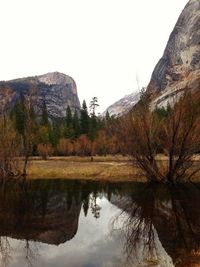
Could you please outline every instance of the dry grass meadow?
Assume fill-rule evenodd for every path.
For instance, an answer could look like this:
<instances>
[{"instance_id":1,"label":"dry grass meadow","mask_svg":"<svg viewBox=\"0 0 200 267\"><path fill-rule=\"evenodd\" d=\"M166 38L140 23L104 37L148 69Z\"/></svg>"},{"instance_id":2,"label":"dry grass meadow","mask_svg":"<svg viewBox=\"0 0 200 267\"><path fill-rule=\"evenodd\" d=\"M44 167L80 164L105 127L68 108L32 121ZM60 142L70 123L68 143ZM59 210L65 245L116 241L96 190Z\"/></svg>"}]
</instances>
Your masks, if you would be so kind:
<instances>
[{"instance_id":1,"label":"dry grass meadow","mask_svg":"<svg viewBox=\"0 0 200 267\"><path fill-rule=\"evenodd\" d=\"M32 158L29 165L28 172L28 179L40 179L45 178L54 179L58 178L69 179L110 180L111 181L128 181L132 180L137 181L141 180L137 174L135 167L134 169L132 163L127 157L117 156L108 156L106 157L94 157L94 159L91 163L91 157L53 157L46 160L42 160L38 158Z\"/></svg>"},{"instance_id":2,"label":"dry grass meadow","mask_svg":"<svg viewBox=\"0 0 200 267\"><path fill-rule=\"evenodd\" d=\"M120 181L136 181L145 182L146 180L140 173L138 169L134 167L132 162L130 158L121 156L112 156L100 157L96 156L92 162L90 157L76 157L52 157L47 160L42 160L38 157L31 158L29 165L28 172L28 179L76 179L95 180ZM195 165L200 165L200 157L194 157ZM193 181L200 181L200 174L195 176ZM163 162L165 161L165 156L159 156L159 160Z\"/></svg>"}]
</instances>

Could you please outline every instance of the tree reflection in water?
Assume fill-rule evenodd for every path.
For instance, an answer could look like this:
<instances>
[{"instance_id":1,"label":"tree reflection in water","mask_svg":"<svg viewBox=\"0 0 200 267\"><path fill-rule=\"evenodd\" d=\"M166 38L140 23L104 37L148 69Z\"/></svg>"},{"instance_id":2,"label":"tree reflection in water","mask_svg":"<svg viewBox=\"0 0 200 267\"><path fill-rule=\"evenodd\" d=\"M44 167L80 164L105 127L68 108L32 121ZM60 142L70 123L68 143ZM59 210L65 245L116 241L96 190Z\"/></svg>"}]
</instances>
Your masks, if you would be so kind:
<instances>
[{"instance_id":1,"label":"tree reflection in water","mask_svg":"<svg viewBox=\"0 0 200 267\"><path fill-rule=\"evenodd\" d=\"M14 252L14 250L11 245L8 237L0 237L0 257L1 267L8 267L12 261L13 260L12 255ZM28 240L23 240L22 243L24 251L24 259L26 263L26 266L30 267L35 266L35 263L39 254L38 252L38 248L36 244L37 243L31 242Z\"/></svg>"},{"instance_id":2,"label":"tree reflection in water","mask_svg":"<svg viewBox=\"0 0 200 267\"><path fill-rule=\"evenodd\" d=\"M26 240L24 241L25 245L24 247L25 253L24 252L25 256L25 260L27 264L28 267L32 267L36 265L35 264L39 255L39 249L36 243L32 242L28 241L30 240Z\"/></svg>"},{"instance_id":3,"label":"tree reflection in water","mask_svg":"<svg viewBox=\"0 0 200 267\"><path fill-rule=\"evenodd\" d=\"M173 187L155 185L144 187L128 197L117 199L114 202L122 211L119 216L115 218L113 223L114 229L117 222L123 217L123 225L121 230L125 235L125 244L124 248L127 256L128 261L137 266L136 262L142 266L181 266L179 267L199 266L200 262L200 196L199 191L192 184L183 184Z\"/></svg>"},{"instance_id":4,"label":"tree reflection in water","mask_svg":"<svg viewBox=\"0 0 200 267\"><path fill-rule=\"evenodd\" d=\"M8 266L9 264L12 259L11 254L12 250L8 239L7 237L0 237L0 256L1 266L4 267Z\"/></svg>"},{"instance_id":5,"label":"tree reflection in water","mask_svg":"<svg viewBox=\"0 0 200 267\"><path fill-rule=\"evenodd\" d=\"M120 209L121 213L114 220L112 225L114 230L118 226L119 235L123 238L124 246L128 267L149 266L172 267L170 266L185 267L196 267L200 265L200 193L198 185L186 184L182 184L175 187L154 185L151 186L140 183L119 184L76 181L34 181L21 188L20 185L12 186L6 189L0 187L0 257L2 267L10 266L15 255L10 243L10 237L22 246L23 252L20 252L26 262L26 266L37 266L37 262L40 249L39 242L46 244L57 245L62 244L73 239L78 230L79 219L81 207L85 216L89 215L99 220L99 226L104 227L101 221L101 215L103 211L99 205L99 198L106 196L109 201ZM118 238L117 234L114 238Z\"/></svg>"},{"instance_id":6,"label":"tree reflection in water","mask_svg":"<svg viewBox=\"0 0 200 267\"><path fill-rule=\"evenodd\" d=\"M39 181L28 183L23 186L19 184L9 186L6 188L0 188L0 248L1 266L9 266L12 261L11 255L15 256L16 251L14 251L11 247L13 243L8 237L14 238L16 240L22 240L20 241L15 241L20 244L17 248L23 256L26 266L37 266L37 261L39 253L38 242L57 245L65 242L73 238L77 231L78 227L78 223L82 202L80 183L74 182L69 183L50 181Z\"/></svg>"}]
</instances>

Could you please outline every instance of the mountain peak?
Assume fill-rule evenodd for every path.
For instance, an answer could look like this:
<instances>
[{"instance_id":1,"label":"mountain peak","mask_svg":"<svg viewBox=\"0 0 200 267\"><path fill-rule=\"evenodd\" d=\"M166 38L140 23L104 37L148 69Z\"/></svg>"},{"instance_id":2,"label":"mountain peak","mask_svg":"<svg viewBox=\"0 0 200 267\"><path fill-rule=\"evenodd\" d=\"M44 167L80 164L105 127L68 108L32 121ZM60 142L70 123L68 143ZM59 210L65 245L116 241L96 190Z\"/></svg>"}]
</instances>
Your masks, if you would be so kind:
<instances>
[{"instance_id":1,"label":"mountain peak","mask_svg":"<svg viewBox=\"0 0 200 267\"><path fill-rule=\"evenodd\" d=\"M140 98L140 93L136 92L133 92L132 94L126 95L122 98L107 108L102 114L103 117L105 117L107 112L109 112L110 116L114 116L119 117L123 115L128 113L139 100Z\"/></svg>"},{"instance_id":2,"label":"mountain peak","mask_svg":"<svg viewBox=\"0 0 200 267\"><path fill-rule=\"evenodd\" d=\"M57 72L51 72L38 76L37 77L39 81L44 83L48 85L65 85L69 83L75 83L73 79L69 76L63 73Z\"/></svg>"},{"instance_id":3,"label":"mountain peak","mask_svg":"<svg viewBox=\"0 0 200 267\"><path fill-rule=\"evenodd\" d=\"M41 116L42 112L43 102L45 101L47 108L48 114L50 118L59 119L63 119L66 115L66 110L68 106L71 108L72 112L80 109L80 103L78 97L76 85L74 80L69 76L62 73L56 72L52 72L38 76L26 77L8 81L0 82L0 105L2 112L12 110L18 100L22 94L27 100L30 96L30 92L34 99L35 99L34 108L36 115ZM33 89L33 85L36 90L31 91Z\"/></svg>"}]
</instances>

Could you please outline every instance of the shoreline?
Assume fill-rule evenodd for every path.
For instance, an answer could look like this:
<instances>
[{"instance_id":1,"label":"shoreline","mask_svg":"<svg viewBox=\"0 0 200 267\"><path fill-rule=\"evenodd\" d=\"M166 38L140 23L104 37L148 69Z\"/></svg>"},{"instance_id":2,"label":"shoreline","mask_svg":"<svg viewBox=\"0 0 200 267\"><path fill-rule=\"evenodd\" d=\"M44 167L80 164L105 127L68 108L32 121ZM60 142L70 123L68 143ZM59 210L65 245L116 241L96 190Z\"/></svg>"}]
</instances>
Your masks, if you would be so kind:
<instances>
[{"instance_id":1,"label":"shoreline","mask_svg":"<svg viewBox=\"0 0 200 267\"><path fill-rule=\"evenodd\" d=\"M51 157L46 160L42 160L41 158L37 157L32 157L29 163L28 171L27 180L45 179L49 179L84 180L99 181L122 182L147 182L144 176L140 174L140 170L133 166L131 158L119 155L115 156L94 156L92 162L90 157L79 157L75 156L63 157ZM192 181L200 181L200 175L193 177ZM162 154L157 160L165 161L167 159ZM196 165L200 159L199 156L195 156L194 159Z\"/></svg>"}]
</instances>

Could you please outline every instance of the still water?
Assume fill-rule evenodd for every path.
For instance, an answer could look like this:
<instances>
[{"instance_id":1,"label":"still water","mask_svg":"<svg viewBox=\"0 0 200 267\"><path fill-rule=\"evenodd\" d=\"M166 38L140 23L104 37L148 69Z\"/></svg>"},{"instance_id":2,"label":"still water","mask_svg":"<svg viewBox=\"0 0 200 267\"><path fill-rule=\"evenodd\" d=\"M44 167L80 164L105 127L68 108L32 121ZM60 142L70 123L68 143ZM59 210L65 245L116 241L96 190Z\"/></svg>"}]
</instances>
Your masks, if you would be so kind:
<instances>
[{"instance_id":1,"label":"still water","mask_svg":"<svg viewBox=\"0 0 200 267\"><path fill-rule=\"evenodd\" d=\"M196 267L200 265L200 185L185 184L174 188L156 185L152 186L136 183L104 183L79 181L47 180L42 181L37 180L24 185L8 185L0 188L0 266L17 267L29 266L44 267L132 267L156 266L165 267L177 266L182 267L191 266Z\"/></svg>"}]
</instances>

